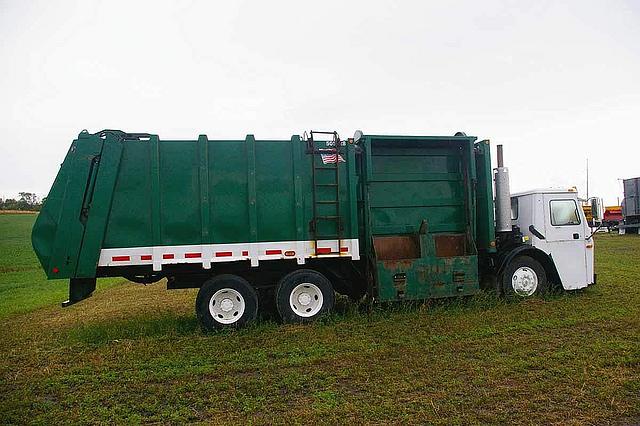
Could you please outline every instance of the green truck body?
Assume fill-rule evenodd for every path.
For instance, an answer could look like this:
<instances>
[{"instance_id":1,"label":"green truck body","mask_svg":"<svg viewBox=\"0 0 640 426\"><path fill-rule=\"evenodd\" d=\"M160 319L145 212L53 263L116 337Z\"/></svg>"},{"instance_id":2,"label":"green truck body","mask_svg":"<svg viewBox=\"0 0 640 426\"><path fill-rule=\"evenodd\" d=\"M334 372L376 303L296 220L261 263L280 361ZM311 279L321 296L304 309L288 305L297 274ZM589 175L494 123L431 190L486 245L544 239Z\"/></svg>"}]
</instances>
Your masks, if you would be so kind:
<instances>
[{"instance_id":1,"label":"green truck body","mask_svg":"<svg viewBox=\"0 0 640 426\"><path fill-rule=\"evenodd\" d=\"M378 301L412 300L473 294L480 290L481 272L496 249L489 142L460 134L453 136L386 136L366 135L343 141L333 132L327 140L319 141L317 132L309 137L294 136L287 140L257 140L250 134L243 140L210 140L204 135L195 140L162 140L156 135L105 131L93 134L84 131L73 141L32 231L33 247L49 279L71 279L70 303L86 298L95 287L95 277L122 276L138 282L152 282L167 277L169 288L198 287L211 276L230 273L246 278L257 289L273 287L281 275L304 267L326 275L337 291L357 297L367 294Z\"/></svg>"},{"instance_id":2,"label":"green truck body","mask_svg":"<svg viewBox=\"0 0 640 426\"><path fill-rule=\"evenodd\" d=\"M205 136L189 141L160 140L153 135L129 139L118 133L95 135L82 132L72 145L33 229L33 246L49 278L91 278L96 276L101 249L290 241L309 241L312 237L309 224L313 216L312 180L309 155L305 154L303 142L297 136L285 141L257 141L250 134L245 140L225 141L209 141ZM347 147L351 161L340 162L340 206L344 240L357 238L355 161L352 147ZM335 223L320 223L317 231L336 234ZM318 197L336 196L334 187L318 187ZM334 179L330 169L326 173L318 173L317 184ZM317 214L328 215L335 206L327 204L319 204ZM166 264L172 264L182 259L164 259Z\"/></svg>"}]
</instances>

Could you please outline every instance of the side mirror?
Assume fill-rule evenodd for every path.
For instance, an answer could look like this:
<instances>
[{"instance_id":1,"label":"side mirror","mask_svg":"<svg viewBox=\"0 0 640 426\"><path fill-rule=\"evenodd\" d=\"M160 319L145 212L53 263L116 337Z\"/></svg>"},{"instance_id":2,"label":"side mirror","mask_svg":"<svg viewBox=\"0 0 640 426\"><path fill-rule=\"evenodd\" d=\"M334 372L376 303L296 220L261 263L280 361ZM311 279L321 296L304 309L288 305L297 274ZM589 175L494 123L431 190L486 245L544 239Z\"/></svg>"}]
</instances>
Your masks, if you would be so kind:
<instances>
[{"instance_id":1,"label":"side mirror","mask_svg":"<svg viewBox=\"0 0 640 426\"><path fill-rule=\"evenodd\" d=\"M595 197L594 197L590 199L591 212L594 224L597 223L601 223L603 218L603 210L602 199Z\"/></svg>"}]
</instances>

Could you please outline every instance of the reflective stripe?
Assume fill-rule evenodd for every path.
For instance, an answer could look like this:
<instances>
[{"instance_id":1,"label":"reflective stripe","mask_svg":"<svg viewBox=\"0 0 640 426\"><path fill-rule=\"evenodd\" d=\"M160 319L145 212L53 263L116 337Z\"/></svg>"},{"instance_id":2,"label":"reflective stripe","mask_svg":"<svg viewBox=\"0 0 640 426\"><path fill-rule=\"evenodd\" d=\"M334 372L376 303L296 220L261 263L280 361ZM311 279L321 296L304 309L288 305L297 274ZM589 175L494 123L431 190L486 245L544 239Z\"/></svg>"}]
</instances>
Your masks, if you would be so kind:
<instances>
[{"instance_id":1,"label":"reflective stripe","mask_svg":"<svg viewBox=\"0 0 640 426\"><path fill-rule=\"evenodd\" d=\"M204 268L212 263L251 260L252 266L258 266L259 261L287 259L296 256L299 264L304 264L307 259L317 257L325 258L334 257L344 257L359 261L359 244L358 239L343 239L338 246L338 240L321 240L317 242L318 252L314 252L316 245L314 241L294 241L272 242L215 244L171 246L117 248L102 249L98 266L120 266L147 265L153 263L155 272L162 269L162 265L184 263L202 264Z\"/></svg>"}]
</instances>

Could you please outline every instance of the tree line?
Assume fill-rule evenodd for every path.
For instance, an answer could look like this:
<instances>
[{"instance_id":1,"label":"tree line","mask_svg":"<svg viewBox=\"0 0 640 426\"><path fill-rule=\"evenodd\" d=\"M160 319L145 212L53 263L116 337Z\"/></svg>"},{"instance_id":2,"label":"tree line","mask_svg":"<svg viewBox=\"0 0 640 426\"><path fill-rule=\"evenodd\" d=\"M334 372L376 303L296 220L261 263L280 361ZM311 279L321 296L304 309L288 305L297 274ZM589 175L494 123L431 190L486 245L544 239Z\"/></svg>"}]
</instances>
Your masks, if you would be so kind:
<instances>
[{"instance_id":1,"label":"tree line","mask_svg":"<svg viewBox=\"0 0 640 426\"><path fill-rule=\"evenodd\" d=\"M0 210L9 210L32 211L38 211L41 209L42 205L46 198L40 199L35 193L25 192L19 192L19 199L9 198L4 199L0 198Z\"/></svg>"}]
</instances>

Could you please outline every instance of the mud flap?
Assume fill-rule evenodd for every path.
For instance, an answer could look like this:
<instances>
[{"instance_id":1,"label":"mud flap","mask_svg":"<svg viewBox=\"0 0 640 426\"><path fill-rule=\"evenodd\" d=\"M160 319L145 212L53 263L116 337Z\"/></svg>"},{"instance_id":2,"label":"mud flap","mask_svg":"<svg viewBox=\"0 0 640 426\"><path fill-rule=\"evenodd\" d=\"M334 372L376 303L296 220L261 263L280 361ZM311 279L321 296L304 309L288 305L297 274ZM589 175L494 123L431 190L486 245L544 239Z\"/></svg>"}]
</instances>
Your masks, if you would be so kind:
<instances>
[{"instance_id":1,"label":"mud flap","mask_svg":"<svg viewBox=\"0 0 640 426\"><path fill-rule=\"evenodd\" d=\"M66 307L70 306L91 296L96 287L96 278L71 278L69 285L69 299L61 303L62 307Z\"/></svg>"}]
</instances>

